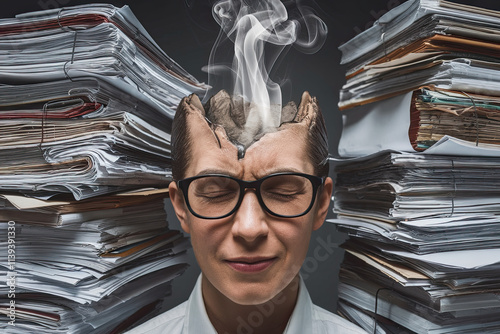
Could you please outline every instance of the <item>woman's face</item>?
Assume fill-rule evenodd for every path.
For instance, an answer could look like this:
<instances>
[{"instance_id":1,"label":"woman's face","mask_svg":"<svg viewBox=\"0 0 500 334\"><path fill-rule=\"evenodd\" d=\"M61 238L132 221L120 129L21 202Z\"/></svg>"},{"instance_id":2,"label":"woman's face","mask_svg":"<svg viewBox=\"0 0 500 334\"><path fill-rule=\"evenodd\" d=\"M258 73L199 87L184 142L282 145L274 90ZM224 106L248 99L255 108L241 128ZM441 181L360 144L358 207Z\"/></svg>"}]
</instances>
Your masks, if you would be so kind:
<instances>
[{"instance_id":1,"label":"woman's face","mask_svg":"<svg viewBox=\"0 0 500 334\"><path fill-rule=\"evenodd\" d=\"M170 196L177 215L185 232L190 234L193 249L203 274L204 288L213 289L239 305L251 305L264 303L275 296L293 281L297 275L305 258L312 231L319 228L325 219L330 200L332 180L328 178L325 185L317 196L313 208L306 215L295 218L281 218L270 215L260 206L254 190L248 189L238 210L229 217L213 220L197 218L188 211L181 193L173 181L170 186ZM306 151L307 127L300 124L295 124L276 132L266 134L258 141L248 148L243 159L237 159L237 148L225 138L224 130L217 130L218 140L201 115L192 114L188 122L192 142L190 148L190 162L185 174L185 178L210 173L224 174L249 181L258 179L270 174L281 172L296 172L313 174L314 169Z\"/></svg>"}]
</instances>

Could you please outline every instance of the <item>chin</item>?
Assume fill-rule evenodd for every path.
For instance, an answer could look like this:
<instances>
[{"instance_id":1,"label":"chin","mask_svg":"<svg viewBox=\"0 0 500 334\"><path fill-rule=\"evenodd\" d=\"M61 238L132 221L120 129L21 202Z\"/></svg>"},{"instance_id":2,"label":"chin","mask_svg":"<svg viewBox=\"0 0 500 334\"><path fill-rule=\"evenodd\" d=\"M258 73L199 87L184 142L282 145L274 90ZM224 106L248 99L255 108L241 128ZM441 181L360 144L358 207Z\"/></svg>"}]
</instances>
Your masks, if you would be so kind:
<instances>
[{"instance_id":1,"label":"chin","mask_svg":"<svg viewBox=\"0 0 500 334\"><path fill-rule=\"evenodd\" d=\"M248 306L264 304L265 303L272 299L275 296L271 295L264 296L258 295L248 295L244 296L235 296L235 298L229 298L235 303L241 305Z\"/></svg>"},{"instance_id":2,"label":"chin","mask_svg":"<svg viewBox=\"0 0 500 334\"><path fill-rule=\"evenodd\" d=\"M246 305L246 306L263 304L267 302L276 296L281 290L276 288L265 288L260 284L249 284L249 287L236 287L236 289L232 291L227 291L223 292L226 296L228 298L233 302L240 305Z\"/></svg>"}]
</instances>

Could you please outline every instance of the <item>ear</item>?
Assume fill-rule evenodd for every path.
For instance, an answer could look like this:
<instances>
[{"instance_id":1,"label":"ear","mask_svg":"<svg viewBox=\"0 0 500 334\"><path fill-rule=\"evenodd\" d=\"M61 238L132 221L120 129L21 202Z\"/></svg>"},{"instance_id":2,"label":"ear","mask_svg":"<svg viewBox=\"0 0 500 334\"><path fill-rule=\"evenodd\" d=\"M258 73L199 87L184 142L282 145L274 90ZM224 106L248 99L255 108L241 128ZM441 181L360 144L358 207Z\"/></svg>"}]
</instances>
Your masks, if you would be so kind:
<instances>
[{"instance_id":1,"label":"ear","mask_svg":"<svg viewBox=\"0 0 500 334\"><path fill-rule=\"evenodd\" d=\"M313 226L313 230L319 229L323 224L325 220L328 213L329 207L331 201L331 197L333 189L333 180L329 177L327 177L324 182L323 186L320 188L321 192L319 193L317 198L318 202L317 204L318 206L315 219Z\"/></svg>"},{"instance_id":2,"label":"ear","mask_svg":"<svg viewBox=\"0 0 500 334\"><path fill-rule=\"evenodd\" d=\"M169 185L169 196L171 200L176 215L180 222L182 228L185 232L189 234L190 230L189 225L187 221L187 216L188 214L183 195L181 191L177 186L176 182L172 181Z\"/></svg>"}]
</instances>

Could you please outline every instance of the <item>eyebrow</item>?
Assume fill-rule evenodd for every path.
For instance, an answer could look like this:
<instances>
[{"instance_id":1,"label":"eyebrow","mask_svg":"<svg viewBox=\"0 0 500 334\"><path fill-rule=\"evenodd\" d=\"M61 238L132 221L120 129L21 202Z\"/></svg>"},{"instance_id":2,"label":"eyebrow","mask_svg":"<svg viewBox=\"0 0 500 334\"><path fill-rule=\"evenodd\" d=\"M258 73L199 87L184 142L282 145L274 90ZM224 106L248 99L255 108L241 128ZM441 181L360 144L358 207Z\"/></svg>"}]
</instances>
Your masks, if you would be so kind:
<instances>
[{"instance_id":1,"label":"eyebrow","mask_svg":"<svg viewBox=\"0 0 500 334\"><path fill-rule=\"evenodd\" d=\"M281 173L305 173L304 171L294 168L286 167L288 168L281 168L269 170L264 173L260 174L262 173L257 174L257 179L264 177L268 175L276 174ZM223 169L205 169L196 174L196 176L197 176L213 174L226 175L233 177L238 178L238 175L235 174Z\"/></svg>"},{"instance_id":2,"label":"eyebrow","mask_svg":"<svg viewBox=\"0 0 500 334\"><path fill-rule=\"evenodd\" d=\"M295 168L289 167L285 167L287 168L282 168L267 170L262 174L260 174L260 170L258 175L257 173L258 178L261 178L266 176L269 175L281 173L306 173L303 171Z\"/></svg>"},{"instance_id":3,"label":"eyebrow","mask_svg":"<svg viewBox=\"0 0 500 334\"><path fill-rule=\"evenodd\" d=\"M196 176L198 176L212 174L226 175L234 177L237 177L237 175L226 170L222 169L205 169L196 174Z\"/></svg>"}]
</instances>

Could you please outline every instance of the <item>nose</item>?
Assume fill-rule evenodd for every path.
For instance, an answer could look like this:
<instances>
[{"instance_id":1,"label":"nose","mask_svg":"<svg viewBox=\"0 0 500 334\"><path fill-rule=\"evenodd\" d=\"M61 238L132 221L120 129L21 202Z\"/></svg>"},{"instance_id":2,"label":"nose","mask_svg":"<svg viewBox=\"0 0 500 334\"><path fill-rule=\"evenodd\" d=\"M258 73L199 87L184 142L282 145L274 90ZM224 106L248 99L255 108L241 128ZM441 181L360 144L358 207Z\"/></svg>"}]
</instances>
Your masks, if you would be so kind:
<instances>
[{"instance_id":1,"label":"nose","mask_svg":"<svg viewBox=\"0 0 500 334\"><path fill-rule=\"evenodd\" d=\"M266 219L266 214L262 208L254 191L247 190L244 196L240 206L234 215L234 219L232 229L233 236L238 237L248 242L253 242L267 235L269 231Z\"/></svg>"}]
</instances>

